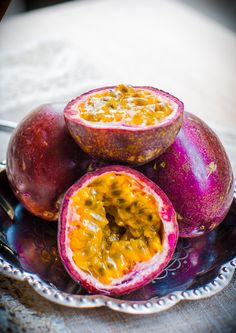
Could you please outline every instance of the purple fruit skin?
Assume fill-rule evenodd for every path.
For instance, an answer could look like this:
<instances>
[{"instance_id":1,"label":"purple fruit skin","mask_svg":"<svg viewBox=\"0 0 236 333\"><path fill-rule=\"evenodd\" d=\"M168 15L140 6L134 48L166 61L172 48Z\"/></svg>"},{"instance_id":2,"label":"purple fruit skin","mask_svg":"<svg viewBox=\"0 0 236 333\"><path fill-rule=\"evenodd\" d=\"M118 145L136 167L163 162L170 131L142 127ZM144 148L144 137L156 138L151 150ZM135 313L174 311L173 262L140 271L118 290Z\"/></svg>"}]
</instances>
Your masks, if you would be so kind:
<instances>
[{"instance_id":1,"label":"purple fruit skin","mask_svg":"<svg viewBox=\"0 0 236 333\"><path fill-rule=\"evenodd\" d=\"M37 216L50 221L57 220L60 200L65 191L85 172L91 159L75 144L69 133L65 124L63 113L64 104L48 104L40 106L29 114L19 123L10 140L7 153L7 173L8 179L14 193L20 202L32 213Z\"/></svg>"},{"instance_id":2,"label":"purple fruit skin","mask_svg":"<svg viewBox=\"0 0 236 333\"><path fill-rule=\"evenodd\" d=\"M180 128L182 121L184 106L180 100L169 94L156 88L140 86L135 88L145 89L149 90L155 94L169 98L177 104L178 108L176 113L169 120L165 120L158 125L142 128L129 125L123 125L119 127L94 127L92 122L84 122L79 116L76 106L77 103L86 96L99 91L114 89L114 85L93 90L79 96L67 104L64 112L67 125L70 132L74 139L83 150L94 158L103 160L132 165L140 165L152 160L163 153L173 142Z\"/></svg>"},{"instance_id":3,"label":"purple fruit skin","mask_svg":"<svg viewBox=\"0 0 236 333\"><path fill-rule=\"evenodd\" d=\"M180 237L194 237L199 236L213 229L222 222L229 209L233 199L234 180L231 165L223 146L216 135L204 122L194 115L190 113L185 112L182 127L173 144L164 154L157 159L139 168L144 174L159 185L167 195L173 204L176 211L180 230Z\"/></svg>"}]
</instances>

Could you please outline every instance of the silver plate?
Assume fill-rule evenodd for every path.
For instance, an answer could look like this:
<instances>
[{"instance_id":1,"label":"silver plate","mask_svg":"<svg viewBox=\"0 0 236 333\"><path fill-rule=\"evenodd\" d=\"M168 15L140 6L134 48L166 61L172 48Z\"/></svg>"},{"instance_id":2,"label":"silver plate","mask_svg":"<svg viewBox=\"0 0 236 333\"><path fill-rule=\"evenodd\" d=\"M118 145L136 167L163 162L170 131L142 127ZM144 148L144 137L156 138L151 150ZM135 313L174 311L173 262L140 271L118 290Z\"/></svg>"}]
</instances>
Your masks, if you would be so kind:
<instances>
[{"instance_id":1,"label":"silver plate","mask_svg":"<svg viewBox=\"0 0 236 333\"><path fill-rule=\"evenodd\" d=\"M81 308L89 308L105 306L117 311L135 314L147 314L160 312L169 308L183 300L197 300L211 296L224 289L229 283L233 276L236 266L236 199L234 199L230 211L222 224L209 234L193 239L179 239L176 251L173 258L162 274L146 286L130 294L120 297L112 297L88 294L86 290L72 280L65 271L58 254L56 237L57 231L56 225L36 218L26 211L15 199L10 189L4 169L0 173L0 194L9 201L14 208L14 222L12 222L4 210L0 208L0 272L8 277L27 282L38 294L51 301L68 307Z\"/></svg>"}]
</instances>

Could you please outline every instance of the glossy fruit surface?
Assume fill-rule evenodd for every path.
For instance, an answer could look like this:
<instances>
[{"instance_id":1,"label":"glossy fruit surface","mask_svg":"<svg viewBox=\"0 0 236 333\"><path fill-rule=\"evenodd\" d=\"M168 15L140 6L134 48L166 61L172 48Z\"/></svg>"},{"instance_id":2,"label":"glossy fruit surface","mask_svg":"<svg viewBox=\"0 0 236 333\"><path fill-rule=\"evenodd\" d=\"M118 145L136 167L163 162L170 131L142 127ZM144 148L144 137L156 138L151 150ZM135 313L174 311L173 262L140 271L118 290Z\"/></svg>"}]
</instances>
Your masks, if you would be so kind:
<instances>
[{"instance_id":1,"label":"glossy fruit surface","mask_svg":"<svg viewBox=\"0 0 236 333\"><path fill-rule=\"evenodd\" d=\"M181 237L195 237L203 234L213 229L220 223L221 223L228 212L233 199L233 192L234 180L230 163L226 153L219 139L213 131L201 120L197 117L191 114L186 112L184 116L182 127L173 144L162 156L140 168L143 173L159 185L167 195L173 204L177 213L177 217Z\"/></svg>"},{"instance_id":2,"label":"glossy fruit surface","mask_svg":"<svg viewBox=\"0 0 236 333\"><path fill-rule=\"evenodd\" d=\"M74 142L69 133L65 124L63 113L64 104L47 104L39 107L26 116L18 125L13 133L9 143L7 154L7 174L9 181L14 193L20 202L32 213L37 216L47 220L57 220L60 201L61 197L68 188L85 172L90 159Z\"/></svg>"},{"instance_id":3,"label":"glossy fruit surface","mask_svg":"<svg viewBox=\"0 0 236 333\"><path fill-rule=\"evenodd\" d=\"M173 255L176 246L178 235L178 227L175 212L170 201L159 187L140 173L127 167L121 166L108 166L86 174L67 191L62 202L59 222L58 239L59 253L66 269L73 279L80 282L88 291L110 294L121 294L128 293L148 283L163 271Z\"/></svg>"},{"instance_id":4,"label":"glossy fruit surface","mask_svg":"<svg viewBox=\"0 0 236 333\"><path fill-rule=\"evenodd\" d=\"M136 87L121 85L117 86L105 87L90 91L81 95L68 103L64 111L66 122L70 132L74 139L84 151L93 157L102 160L116 162L124 164L134 165L143 164L155 158L165 151L173 142L181 126L183 113L183 103L175 97L165 92L153 87Z\"/></svg>"}]
</instances>

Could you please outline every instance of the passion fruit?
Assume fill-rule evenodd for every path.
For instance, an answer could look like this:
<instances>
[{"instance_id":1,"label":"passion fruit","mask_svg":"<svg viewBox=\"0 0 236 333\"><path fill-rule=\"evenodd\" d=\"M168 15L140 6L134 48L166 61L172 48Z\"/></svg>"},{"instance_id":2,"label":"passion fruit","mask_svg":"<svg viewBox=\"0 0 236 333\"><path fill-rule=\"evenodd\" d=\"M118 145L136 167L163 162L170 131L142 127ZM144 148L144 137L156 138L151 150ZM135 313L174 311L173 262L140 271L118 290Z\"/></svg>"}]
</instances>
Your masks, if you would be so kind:
<instances>
[{"instance_id":1,"label":"passion fruit","mask_svg":"<svg viewBox=\"0 0 236 333\"><path fill-rule=\"evenodd\" d=\"M219 139L216 135L202 120L190 113L185 112L181 129L176 138L173 144L162 156L139 169L148 177L158 184L168 196L176 210L181 237L194 237L199 236L213 229L222 222L228 211L233 199L233 194L234 180L231 165L226 153Z\"/></svg>"},{"instance_id":2,"label":"passion fruit","mask_svg":"<svg viewBox=\"0 0 236 333\"><path fill-rule=\"evenodd\" d=\"M7 153L7 168L6 168L8 179L14 193L20 202L33 214L46 220L57 220L61 197L64 193L81 175L85 173L91 159L76 145L69 133L65 124L63 112L65 104L47 104L39 107L26 116L18 125L16 129L13 133L10 140Z\"/></svg>"},{"instance_id":3,"label":"passion fruit","mask_svg":"<svg viewBox=\"0 0 236 333\"><path fill-rule=\"evenodd\" d=\"M70 132L74 139L84 151L93 157L98 159L132 165L136 165L143 164L155 158L164 152L173 142L181 126L184 106L182 102L175 97L167 93L156 88L150 87L138 86L134 87L121 84L117 86L105 87L93 90L83 94L68 103L64 112L66 122Z\"/></svg>"},{"instance_id":4,"label":"passion fruit","mask_svg":"<svg viewBox=\"0 0 236 333\"><path fill-rule=\"evenodd\" d=\"M124 166L107 166L92 172L87 173L66 192L61 207L58 230L58 245L61 258L67 271L75 281L80 282L88 291L117 295L128 293L148 283L162 272L170 260L174 252L178 236L178 226L174 209L168 198L158 186L139 172Z\"/></svg>"}]
</instances>

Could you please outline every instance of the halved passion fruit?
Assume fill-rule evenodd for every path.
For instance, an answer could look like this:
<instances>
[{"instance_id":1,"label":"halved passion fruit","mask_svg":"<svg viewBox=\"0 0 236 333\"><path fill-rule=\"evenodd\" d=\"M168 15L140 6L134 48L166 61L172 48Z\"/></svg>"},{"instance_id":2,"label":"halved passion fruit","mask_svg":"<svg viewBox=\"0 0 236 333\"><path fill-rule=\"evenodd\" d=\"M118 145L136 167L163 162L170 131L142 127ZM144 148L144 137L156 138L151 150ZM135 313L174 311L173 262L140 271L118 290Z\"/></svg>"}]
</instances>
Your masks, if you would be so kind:
<instances>
[{"instance_id":1,"label":"halved passion fruit","mask_svg":"<svg viewBox=\"0 0 236 333\"><path fill-rule=\"evenodd\" d=\"M178 237L178 228L174 208L165 194L157 185L135 170L122 166L109 166L86 174L67 191L61 206L58 237L59 252L66 269L75 281L80 281L84 287L90 291L111 294L122 294L130 292L148 283L163 271L173 255Z\"/></svg>"},{"instance_id":2,"label":"halved passion fruit","mask_svg":"<svg viewBox=\"0 0 236 333\"><path fill-rule=\"evenodd\" d=\"M93 90L83 94L68 103L64 112L67 125L72 136L85 152L92 156L103 160L116 161L134 165L143 164L155 158L165 151L173 142L181 126L184 106L182 102L175 97L165 92L153 87L138 86L134 87L121 84L117 86L105 87Z\"/></svg>"}]
</instances>

